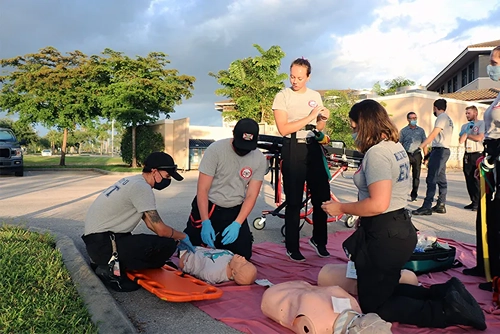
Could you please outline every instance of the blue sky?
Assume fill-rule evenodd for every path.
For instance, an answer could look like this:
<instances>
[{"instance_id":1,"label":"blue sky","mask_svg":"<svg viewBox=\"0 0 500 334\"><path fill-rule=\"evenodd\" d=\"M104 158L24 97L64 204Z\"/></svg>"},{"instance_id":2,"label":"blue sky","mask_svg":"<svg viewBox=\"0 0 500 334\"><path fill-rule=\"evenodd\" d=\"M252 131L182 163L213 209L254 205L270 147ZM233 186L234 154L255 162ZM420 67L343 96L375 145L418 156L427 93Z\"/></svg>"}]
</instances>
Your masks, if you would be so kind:
<instances>
[{"instance_id":1,"label":"blue sky","mask_svg":"<svg viewBox=\"0 0 500 334\"><path fill-rule=\"evenodd\" d=\"M308 58L312 64L312 74L309 86L314 89L352 89L371 88L375 82L403 76L425 85L468 45L500 39L500 0L355 0L134 0L18 0L0 2L0 59L33 52L45 46L53 46L64 52L77 49L87 54L97 54L107 47L124 52L130 56L145 55L153 50L168 53L172 68L196 77L194 96L176 108L172 118L190 117L191 125L221 125L221 116L214 108L214 102L225 98L216 96L217 82L207 73L227 69L233 60L258 55L252 44L259 44L265 49L278 44L286 54L282 64L282 71L288 73L289 62L298 57Z\"/></svg>"}]
</instances>

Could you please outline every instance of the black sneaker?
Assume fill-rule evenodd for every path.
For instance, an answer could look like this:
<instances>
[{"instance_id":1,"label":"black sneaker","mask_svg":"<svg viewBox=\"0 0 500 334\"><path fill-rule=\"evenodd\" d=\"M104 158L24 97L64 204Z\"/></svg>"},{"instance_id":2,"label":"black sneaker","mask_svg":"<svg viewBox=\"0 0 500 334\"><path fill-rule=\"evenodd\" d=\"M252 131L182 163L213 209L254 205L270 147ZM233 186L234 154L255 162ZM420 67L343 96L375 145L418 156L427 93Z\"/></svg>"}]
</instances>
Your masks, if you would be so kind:
<instances>
[{"instance_id":1,"label":"black sneaker","mask_svg":"<svg viewBox=\"0 0 500 334\"><path fill-rule=\"evenodd\" d=\"M432 212L443 214L447 213L446 212L446 209L445 204L439 203L435 205L435 206L431 208Z\"/></svg>"},{"instance_id":2,"label":"black sneaker","mask_svg":"<svg viewBox=\"0 0 500 334\"><path fill-rule=\"evenodd\" d=\"M311 238L309 241L309 243L313 248L316 252L319 257L325 258L330 257L330 253L327 250L325 246L323 246L317 245L315 241Z\"/></svg>"},{"instance_id":3,"label":"black sneaker","mask_svg":"<svg viewBox=\"0 0 500 334\"><path fill-rule=\"evenodd\" d=\"M446 318L446 323L449 325L464 325L473 327L480 330L485 330L487 327L485 321L484 313L480 307L477 304L474 306L470 304L461 296L459 292L452 288L446 295L444 299L444 311Z\"/></svg>"},{"instance_id":4,"label":"black sneaker","mask_svg":"<svg viewBox=\"0 0 500 334\"><path fill-rule=\"evenodd\" d=\"M416 202L417 200L417 196L413 197L411 197L410 202Z\"/></svg>"},{"instance_id":5,"label":"black sneaker","mask_svg":"<svg viewBox=\"0 0 500 334\"><path fill-rule=\"evenodd\" d=\"M475 205L473 202L468 205L464 206L464 209L471 209L476 206Z\"/></svg>"},{"instance_id":6,"label":"black sneaker","mask_svg":"<svg viewBox=\"0 0 500 334\"><path fill-rule=\"evenodd\" d=\"M432 215L432 210L427 208L421 207L416 210L414 210L412 211L412 215Z\"/></svg>"},{"instance_id":7,"label":"black sneaker","mask_svg":"<svg viewBox=\"0 0 500 334\"><path fill-rule=\"evenodd\" d=\"M293 252L287 251L286 253L289 258L293 261L298 262L304 262L306 260L304 256L299 252L301 251Z\"/></svg>"},{"instance_id":8,"label":"black sneaker","mask_svg":"<svg viewBox=\"0 0 500 334\"><path fill-rule=\"evenodd\" d=\"M480 268L476 266L477 267L463 269L462 273L465 275L471 276L484 277L485 277L484 269Z\"/></svg>"},{"instance_id":9,"label":"black sneaker","mask_svg":"<svg viewBox=\"0 0 500 334\"><path fill-rule=\"evenodd\" d=\"M106 286L118 292L129 292L138 290L141 286L127 277L126 274L122 276L116 276L111 273L109 267L106 265L98 265L95 271L96 274Z\"/></svg>"}]
</instances>

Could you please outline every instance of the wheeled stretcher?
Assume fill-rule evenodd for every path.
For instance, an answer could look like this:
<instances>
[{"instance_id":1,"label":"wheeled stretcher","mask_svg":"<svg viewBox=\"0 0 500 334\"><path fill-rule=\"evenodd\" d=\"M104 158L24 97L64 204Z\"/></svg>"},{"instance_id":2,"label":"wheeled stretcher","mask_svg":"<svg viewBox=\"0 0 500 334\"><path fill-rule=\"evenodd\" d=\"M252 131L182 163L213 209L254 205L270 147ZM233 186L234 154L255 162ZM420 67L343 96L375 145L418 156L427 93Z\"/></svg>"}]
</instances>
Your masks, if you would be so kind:
<instances>
[{"instance_id":1,"label":"wheeled stretcher","mask_svg":"<svg viewBox=\"0 0 500 334\"><path fill-rule=\"evenodd\" d=\"M264 151L268 161L268 172L271 172L271 182L274 186L275 193L274 200L276 207L274 210L266 210L262 211L262 215L253 220L253 225L255 229L260 230L264 228L267 215L275 216L284 219L285 215L282 211L286 207L287 203L283 195L283 190L281 168L282 163L281 156L281 149L283 145L283 137L264 135L259 135L258 147ZM357 169L361 163L363 156L360 152L346 149L345 144L339 141L330 143L332 145L323 145L323 150L330 170L334 172L331 175L330 184L339 176L349 178L343 174L349 168L353 168ZM303 206L300 215L301 222L300 229L305 222L313 224L311 216L313 209L311 202L311 195L307 189L305 184ZM353 227L358 217L350 215L341 215L328 218L327 222L336 222L342 219L347 227ZM339 201L335 195L330 190L330 196L332 200ZM281 229L282 236L285 236L285 224Z\"/></svg>"}]
</instances>

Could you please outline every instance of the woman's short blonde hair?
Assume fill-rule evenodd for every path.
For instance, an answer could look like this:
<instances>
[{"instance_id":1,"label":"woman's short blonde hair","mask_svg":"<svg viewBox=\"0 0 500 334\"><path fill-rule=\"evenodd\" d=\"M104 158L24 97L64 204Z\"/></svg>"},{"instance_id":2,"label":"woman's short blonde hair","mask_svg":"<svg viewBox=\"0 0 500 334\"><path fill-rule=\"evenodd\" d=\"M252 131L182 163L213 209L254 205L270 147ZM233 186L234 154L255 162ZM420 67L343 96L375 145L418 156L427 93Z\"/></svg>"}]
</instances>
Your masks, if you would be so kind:
<instances>
[{"instance_id":1,"label":"woman's short blonde hair","mask_svg":"<svg viewBox=\"0 0 500 334\"><path fill-rule=\"evenodd\" d=\"M395 142L399 142L399 132L395 125L391 120L386 110L381 104L374 100L367 99L354 104L349 113L349 118L357 124L357 136L355 142L359 150L364 154L370 148L383 140L389 140Z\"/></svg>"}]
</instances>

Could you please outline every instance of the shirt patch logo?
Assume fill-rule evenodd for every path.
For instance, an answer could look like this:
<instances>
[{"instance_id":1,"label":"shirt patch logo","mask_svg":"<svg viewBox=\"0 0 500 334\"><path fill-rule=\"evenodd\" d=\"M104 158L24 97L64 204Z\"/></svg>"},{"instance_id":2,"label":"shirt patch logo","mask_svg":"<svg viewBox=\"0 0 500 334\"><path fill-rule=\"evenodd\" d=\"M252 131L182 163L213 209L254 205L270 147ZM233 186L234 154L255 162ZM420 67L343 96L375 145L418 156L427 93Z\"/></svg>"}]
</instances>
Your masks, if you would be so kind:
<instances>
[{"instance_id":1,"label":"shirt patch logo","mask_svg":"<svg viewBox=\"0 0 500 334\"><path fill-rule=\"evenodd\" d=\"M249 167L245 167L240 170L240 176L245 179L249 179L252 176L253 172L251 168Z\"/></svg>"},{"instance_id":2,"label":"shirt patch logo","mask_svg":"<svg viewBox=\"0 0 500 334\"><path fill-rule=\"evenodd\" d=\"M310 100L308 103L308 105L312 108L314 108L318 105L316 101L314 100Z\"/></svg>"},{"instance_id":3,"label":"shirt patch logo","mask_svg":"<svg viewBox=\"0 0 500 334\"><path fill-rule=\"evenodd\" d=\"M254 136L252 135L254 134L248 133L243 133L243 134L242 138L247 141L252 141Z\"/></svg>"},{"instance_id":4,"label":"shirt patch logo","mask_svg":"<svg viewBox=\"0 0 500 334\"><path fill-rule=\"evenodd\" d=\"M472 130L474 132L478 132L479 131L479 127L478 126L474 126Z\"/></svg>"}]
</instances>

